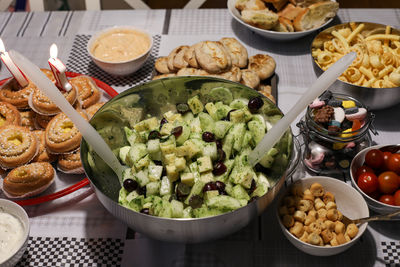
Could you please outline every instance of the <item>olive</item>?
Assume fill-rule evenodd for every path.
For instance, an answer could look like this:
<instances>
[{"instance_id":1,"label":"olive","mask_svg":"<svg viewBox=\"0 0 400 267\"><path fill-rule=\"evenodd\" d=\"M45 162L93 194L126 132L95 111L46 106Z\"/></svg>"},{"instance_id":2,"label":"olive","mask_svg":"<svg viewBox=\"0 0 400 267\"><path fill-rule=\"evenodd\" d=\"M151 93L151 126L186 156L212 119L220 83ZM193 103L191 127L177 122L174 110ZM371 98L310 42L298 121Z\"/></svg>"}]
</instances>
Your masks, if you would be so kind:
<instances>
[{"instance_id":1,"label":"olive","mask_svg":"<svg viewBox=\"0 0 400 267\"><path fill-rule=\"evenodd\" d=\"M189 204L193 209L200 208L202 206L203 202L203 198L201 196L197 195L193 195L189 200Z\"/></svg>"},{"instance_id":2,"label":"olive","mask_svg":"<svg viewBox=\"0 0 400 267\"><path fill-rule=\"evenodd\" d=\"M145 214L150 215L150 211L149 208L144 208L140 210L140 214L141 213Z\"/></svg>"},{"instance_id":3,"label":"olive","mask_svg":"<svg viewBox=\"0 0 400 267\"><path fill-rule=\"evenodd\" d=\"M217 162L214 166L212 173L215 175L221 175L226 172L227 168L225 164L221 162Z\"/></svg>"},{"instance_id":4,"label":"olive","mask_svg":"<svg viewBox=\"0 0 400 267\"><path fill-rule=\"evenodd\" d=\"M222 141L219 139L215 141L216 143L217 148L222 149Z\"/></svg>"},{"instance_id":5,"label":"olive","mask_svg":"<svg viewBox=\"0 0 400 267\"><path fill-rule=\"evenodd\" d=\"M213 182L209 182L205 184L203 188L203 192L211 191L214 190L218 190L218 189L215 183Z\"/></svg>"},{"instance_id":6,"label":"olive","mask_svg":"<svg viewBox=\"0 0 400 267\"><path fill-rule=\"evenodd\" d=\"M172 134L177 138L181 135L183 131L183 127L182 126L178 126L174 128L171 132L171 134Z\"/></svg>"},{"instance_id":7,"label":"olive","mask_svg":"<svg viewBox=\"0 0 400 267\"><path fill-rule=\"evenodd\" d=\"M187 185L183 183L178 183L177 187L176 188L176 194L179 199L181 199L187 196L188 194L189 196L190 191L190 187Z\"/></svg>"},{"instance_id":8,"label":"olive","mask_svg":"<svg viewBox=\"0 0 400 267\"><path fill-rule=\"evenodd\" d=\"M224 183L220 181L216 181L215 184L217 188L219 191L220 192L224 192L225 190L225 183Z\"/></svg>"},{"instance_id":9,"label":"olive","mask_svg":"<svg viewBox=\"0 0 400 267\"><path fill-rule=\"evenodd\" d=\"M227 115L223 120L231 121L230 120L230 116L231 112L236 111L236 109L233 109L229 111Z\"/></svg>"},{"instance_id":10,"label":"olive","mask_svg":"<svg viewBox=\"0 0 400 267\"><path fill-rule=\"evenodd\" d=\"M184 103L180 103L176 105L177 111L182 114L183 114L189 111L189 107L188 104Z\"/></svg>"},{"instance_id":11,"label":"olive","mask_svg":"<svg viewBox=\"0 0 400 267\"><path fill-rule=\"evenodd\" d=\"M209 132L207 132L207 131L203 133L202 136L203 141L208 142L213 142L215 139L215 137L213 133Z\"/></svg>"},{"instance_id":12,"label":"olive","mask_svg":"<svg viewBox=\"0 0 400 267\"><path fill-rule=\"evenodd\" d=\"M249 190L249 194L251 194L256 188L256 183L254 179L252 179L251 186Z\"/></svg>"},{"instance_id":13,"label":"olive","mask_svg":"<svg viewBox=\"0 0 400 267\"><path fill-rule=\"evenodd\" d=\"M162 162L157 160L153 160L153 161L155 164L156 165L162 166Z\"/></svg>"},{"instance_id":14,"label":"olive","mask_svg":"<svg viewBox=\"0 0 400 267\"><path fill-rule=\"evenodd\" d=\"M160 131L161 129L163 125L163 124L168 123L168 122L166 118L162 118L164 119L161 119L160 124Z\"/></svg>"},{"instance_id":15,"label":"olive","mask_svg":"<svg viewBox=\"0 0 400 267\"><path fill-rule=\"evenodd\" d=\"M219 148L217 150L217 160L221 162L222 162L226 159L226 155L223 149Z\"/></svg>"},{"instance_id":16,"label":"olive","mask_svg":"<svg viewBox=\"0 0 400 267\"><path fill-rule=\"evenodd\" d=\"M262 107L264 103L262 99L259 97L254 97L250 99L248 103L248 107L251 112L258 112L256 111Z\"/></svg>"},{"instance_id":17,"label":"olive","mask_svg":"<svg viewBox=\"0 0 400 267\"><path fill-rule=\"evenodd\" d=\"M143 195L145 196L146 194L146 186L141 187L137 188L137 190L138 194Z\"/></svg>"},{"instance_id":18,"label":"olive","mask_svg":"<svg viewBox=\"0 0 400 267\"><path fill-rule=\"evenodd\" d=\"M123 187L129 192L131 192L137 189L138 185L137 181L136 181L132 179L127 179L123 181Z\"/></svg>"},{"instance_id":19,"label":"olive","mask_svg":"<svg viewBox=\"0 0 400 267\"><path fill-rule=\"evenodd\" d=\"M161 134L158 132L160 131L154 130L150 132L148 136L148 140L155 139L159 139L161 138Z\"/></svg>"}]
</instances>

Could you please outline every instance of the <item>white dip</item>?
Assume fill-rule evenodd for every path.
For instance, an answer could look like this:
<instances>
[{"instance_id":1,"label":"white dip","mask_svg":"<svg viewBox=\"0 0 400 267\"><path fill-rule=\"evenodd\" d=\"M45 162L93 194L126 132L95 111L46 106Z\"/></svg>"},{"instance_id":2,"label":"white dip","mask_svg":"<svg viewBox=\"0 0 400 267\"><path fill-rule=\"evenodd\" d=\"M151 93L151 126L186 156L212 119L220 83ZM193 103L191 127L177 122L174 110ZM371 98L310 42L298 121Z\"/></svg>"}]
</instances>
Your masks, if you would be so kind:
<instances>
[{"instance_id":1,"label":"white dip","mask_svg":"<svg viewBox=\"0 0 400 267\"><path fill-rule=\"evenodd\" d=\"M10 214L5 212L0 208L0 264L7 259L17 251L22 241L24 233L24 228L20 220L16 217Z\"/></svg>"}]
</instances>

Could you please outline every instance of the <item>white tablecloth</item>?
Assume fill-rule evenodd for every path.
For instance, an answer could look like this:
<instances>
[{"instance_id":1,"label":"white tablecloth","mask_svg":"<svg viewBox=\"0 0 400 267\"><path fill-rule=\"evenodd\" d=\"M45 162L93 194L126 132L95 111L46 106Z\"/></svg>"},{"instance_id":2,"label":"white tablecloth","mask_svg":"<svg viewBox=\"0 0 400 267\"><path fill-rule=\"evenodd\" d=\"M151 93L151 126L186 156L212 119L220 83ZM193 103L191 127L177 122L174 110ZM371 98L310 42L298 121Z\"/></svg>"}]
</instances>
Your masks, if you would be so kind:
<instances>
[{"instance_id":1,"label":"white tablecloth","mask_svg":"<svg viewBox=\"0 0 400 267\"><path fill-rule=\"evenodd\" d=\"M49 47L54 42L58 45L60 58L68 65L69 69L90 74L109 83L120 92L138 83L148 80L154 58L168 54L175 47L182 44L190 44L203 40L216 40L226 36L236 37L247 47L250 55L257 53L267 53L273 56L277 62L276 72L279 78L278 89L278 104L283 111L287 111L316 78L312 67L309 48L313 35L288 43L279 43L265 39L246 29L231 18L226 9L203 9L199 10L161 10L89 11L14 13L0 13L0 34L8 50L14 49L22 53L41 67L48 67ZM326 265L349 266L382 266L386 264L400 264L400 226L398 222L371 223L361 240L352 248L339 256L324 258L309 256L294 248L281 233L274 214L274 204L269 207L261 217L239 232L224 239L204 244L190 245L165 243L149 239L128 229L126 225L112 217L102 206L88 187L55 201L26 208L30 216L31 227L29 248L19 265L24 266L60 266L78 264L86 266L115 266L119 265L130 266L261 266L270 265L289 266L293 265L314 266ZM131 78L118 81L96 69L85 54L84 44L95 31L114 25L132 25L145 29L154 35L155 45L148 67ZM352 21L367 21L388 24L400 29L400 9L341 9L333 23ZM398 121L399 105L389 109L376 112L375 126L380 134L372 138L377 144L400 143L400 125ZM9 77L8 71L2 65L0 79ZM306 175L300 172L297 176Z\"/></svg>"}]
</instances>

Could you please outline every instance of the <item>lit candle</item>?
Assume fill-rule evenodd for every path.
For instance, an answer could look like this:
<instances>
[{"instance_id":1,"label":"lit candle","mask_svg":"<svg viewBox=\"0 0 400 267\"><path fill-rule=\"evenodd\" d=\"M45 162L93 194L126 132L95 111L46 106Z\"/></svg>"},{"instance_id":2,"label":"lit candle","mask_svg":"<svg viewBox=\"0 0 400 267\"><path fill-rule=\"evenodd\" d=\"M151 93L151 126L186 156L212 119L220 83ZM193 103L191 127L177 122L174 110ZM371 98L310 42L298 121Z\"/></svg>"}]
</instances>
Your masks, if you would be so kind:
<instances>
[{"instance_id":1,"label":"lit candle","mask_svg":"<svg viewBox=\"0 0 400 267\"><path fill-rule=\"evenodd\" d=\"M8 53L6 52L4 44L1 38L0 39L0 55L1 59L7 68L14 77L21 87L24 87L28 85L30 83L29 82L25 76L21 71L14 63L11 59Z\"/></svg>"},{"instance_id":2,"label":"lit candle","mask_svg":"<svg viewBox=\"0 0 400 267\"><path fill-rule=\"evenodd\" d=\"M62 89L68 91L72 89L72 87L67 78L65 74L66 68L66 66L57 58L58 52L57 46L53 43L50 48L50 57L48 61L49 64L55 78L56 82L56 86L60 89Z\"/></svg>"}]
</instances>

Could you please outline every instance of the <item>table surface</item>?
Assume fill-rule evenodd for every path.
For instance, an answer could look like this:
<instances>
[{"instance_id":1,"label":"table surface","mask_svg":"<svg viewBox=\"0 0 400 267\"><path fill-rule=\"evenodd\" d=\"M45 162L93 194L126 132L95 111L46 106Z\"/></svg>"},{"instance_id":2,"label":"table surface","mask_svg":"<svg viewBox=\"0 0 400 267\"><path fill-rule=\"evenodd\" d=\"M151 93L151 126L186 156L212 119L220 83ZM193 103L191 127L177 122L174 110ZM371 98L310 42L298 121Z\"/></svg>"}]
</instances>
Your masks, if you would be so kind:
<instances>
[{"instance_id":1,"label":"table surface","mask_svg":"<svg viewBox=\"0 0 400 267\"><path fill-rule=\"evenodd\" d=\"M91 75L109 84L119 92L150 79L155 57L167 55L174 47L183 44L189 45L202 40L217 40L223 37L235 37L247 47L249 54L267 53L273 56L277 62L276 72L279 78L278 89L279 106L285 113L316 78L311 62L309 48L313 35L288 43L278 43L263 38L248 30L232 19L226 9L201 9L197 10L139 10L0 13L0 35L9 50L16 49L41 67L47 67L50 44L57 43L59 50L59 57L66 63L69 70ZM26 207L31 224L29 247L18 266L61 266L77 264L88 266L234 266L294 265L315 266L325 265L358 266L400 265L400 222L371 222L362 238L350 249L339 256L327 257L315 257L303 253L290 244L279 228L274 213L274 203L263 214L244 229L224 239L203 244L190 245L165 243L150 239L129 229L105 210L88 186L72 194L49 203ZM89 37L98 30L115 25L133 25L153 33L155 43L151 57L145 67L131 77L116 79L99 70L88 58L85 46ZM400 29L400 9L341 9L332 24L351 21L366 21L388 24ZM389 109L375 112L376 118L374 125L380 134L372 138L377 144L400 143L400 124L398 120L400 104ZM0 79L10 76L3 66L0 71ZM300 168L294 176L299 177L306 175Z\"/></svg>"}]
</instances>

